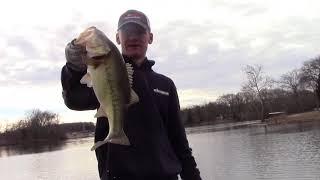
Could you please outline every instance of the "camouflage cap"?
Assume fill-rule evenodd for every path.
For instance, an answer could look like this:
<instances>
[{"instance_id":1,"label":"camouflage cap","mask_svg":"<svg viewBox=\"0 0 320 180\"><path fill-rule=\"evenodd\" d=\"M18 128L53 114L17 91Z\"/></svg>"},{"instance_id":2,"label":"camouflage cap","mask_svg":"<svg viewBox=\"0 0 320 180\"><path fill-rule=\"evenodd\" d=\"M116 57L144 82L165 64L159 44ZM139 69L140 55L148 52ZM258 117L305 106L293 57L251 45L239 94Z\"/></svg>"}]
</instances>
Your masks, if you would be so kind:
<instances>
[{"instance_id":1,"label":"camouflage cap","mask_svg":"<svg viewBox=\"0 0 320 180\"><path fill-rule=\"evenodd\" d=\"M149 31L151 30L149 20L147 16L143 13L139 11L135 10L128 10L120 16L118 23L118 30L126 24L130 23L134 23L139 25L145 29Z\"/></svg>"}]
</instances>

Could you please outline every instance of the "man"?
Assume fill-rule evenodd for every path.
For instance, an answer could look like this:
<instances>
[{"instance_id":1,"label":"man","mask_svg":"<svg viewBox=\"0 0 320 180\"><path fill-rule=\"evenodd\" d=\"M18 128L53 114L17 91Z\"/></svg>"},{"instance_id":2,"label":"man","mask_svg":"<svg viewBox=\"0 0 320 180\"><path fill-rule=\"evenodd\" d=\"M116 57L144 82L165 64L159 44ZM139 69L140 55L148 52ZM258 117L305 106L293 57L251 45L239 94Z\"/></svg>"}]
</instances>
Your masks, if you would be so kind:
<instances>
[{"instance_id":1,"label":"man","mask_svg":"<svg viewBox=\"0 0 320 180\"><path fill-rule=\"evenodd\" d=\"M151 69L155 62L147 59L146 54L148 46L153 40L153 35L151 32L149 20L145 14L136 10L129 10L120 16L118 24L118 31L116 35L116 41L121 47L123 57L126 62L132 64L134 70L133 79L133 89L139 97L139 103L133 105L128 108L126 118L124 124L124 130L130 141L131 145L126 146L108 143L96 149L96 155L98 162L99 177L104 180L110 179L141 180L176 180L179 173L183 180L200 180L200 174L188 143L183 125L181 121L179 103L176 88L172 80L165 76L155 72ZM61 79L63 90L63 96L66 106L74 110L90 110L99 108L99 104L92 89L80 83L80 79L86 72L86 67L83 63L81 57L86 54L84 48L76 44L74 40L68 44L65 51L67 62L62 70ZM95 142L104 140L108 133L108 121L104 116L97 119L95 134Z\"/></svg>"}]
</instances>

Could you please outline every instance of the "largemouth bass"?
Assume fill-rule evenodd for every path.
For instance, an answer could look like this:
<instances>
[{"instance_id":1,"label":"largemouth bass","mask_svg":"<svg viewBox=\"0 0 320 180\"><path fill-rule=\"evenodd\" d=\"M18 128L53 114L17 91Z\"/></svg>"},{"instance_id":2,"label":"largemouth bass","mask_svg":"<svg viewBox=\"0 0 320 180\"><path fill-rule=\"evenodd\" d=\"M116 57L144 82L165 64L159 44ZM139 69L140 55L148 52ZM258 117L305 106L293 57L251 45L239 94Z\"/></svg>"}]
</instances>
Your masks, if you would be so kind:
<instances>
[{"instance_id":1,"label":"largemouth bass","mask_svg":"<svg viewBox=\"0 0 320 180\"><path fill-rule=\"evenodd\" d=\"M127 107L139 101L137 94L132 89L132 78L133 70L131 65L125 63L121 54L117 48L107 37L103 32L94 27L91 27L87 29L76 39L75 44L81 45L86 48L86 54L84 58L85 62L87 65L87 74L79 81L83 84L87 84L88 87L92 87L100 105L95 117L107 117L109 125L109 133L105 140L96 142L90 150L94 150L107 142L124 145L130 145L129 140L124 132L123 127Z\"/></svg>"}]
</instances>

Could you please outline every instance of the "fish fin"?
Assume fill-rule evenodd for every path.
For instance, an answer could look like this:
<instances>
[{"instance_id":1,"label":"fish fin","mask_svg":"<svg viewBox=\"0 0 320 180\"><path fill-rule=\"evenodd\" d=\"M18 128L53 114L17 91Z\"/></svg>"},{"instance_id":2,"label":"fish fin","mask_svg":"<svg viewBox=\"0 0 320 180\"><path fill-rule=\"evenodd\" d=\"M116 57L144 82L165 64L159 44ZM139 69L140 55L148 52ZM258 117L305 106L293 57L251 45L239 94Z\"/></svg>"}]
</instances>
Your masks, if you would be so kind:
<instances>
[{"instance_id":1,"label":"fish fin","mask_svg":"<svg viewBox=\"0 0 320 180\"><path fill-rule=\"evenodd\" d=\"M126 63L126 67L128 75L129 84L130 84L130 100L128 105L126 106L129 106L135 103L139 102L139 98L137 94L132 90L134 89L131 89L132 88L133 80L133 75L134 71L132 65L130 63Z\"/></svg>"},{"instance_id":2,"label":"fish fin","mask_svg":"<svg viewBox=\"0 0 320 180\"><path fill-rule=\"evenodd\" d=\"M89 87L92 87L92 82L91 77L89 73L87 73L81 78L80 82L81 84L85 84Z\"/></svg>"},{"instance_id":3,"label":"fish fin","mask_svg":"<svg viewBox=\"0 0 320 180\"><path fill-rule=\"evenodd\" d=\"M130 63L126 63L126 67L128 75L128 79L129 81L130 87L132 87L133 77L133 73L134 71L132 65Z\"/></svg>"},{"instance_id":4,"label":"fish fin","mask_svg":"<svg viewBox=\"0 0 320 180\"><path fill-rule=\"evenodd\" d=\"M129 146L130 144L128 137L126 135L122 129L119 133L114 133L110 132L107 137L104 141L108 141L110 143L116 144Z\"/></svg>"},{"instance_id":5,"label":"fish fin","mask_svg":"<svg viewBox=\"0 0 320 180\"><path fill-rule=\"evenodd\" d=\"M94 117L96 118L101 117L108 117L106 113L104 111L102 107L100 106L97 112Z\"/></svg>"},{"instance_id":6,"label":"fish fin","mask_svg":"<svg viewBox=\"0 0 320 180\"><path fill-rule=\"evenodd\" d=\"M128 105L126 106L129 106L138 102L139 102L139 98L135 91L134 90L130 88L130 100Z\"/></svg>"}]
</instances>

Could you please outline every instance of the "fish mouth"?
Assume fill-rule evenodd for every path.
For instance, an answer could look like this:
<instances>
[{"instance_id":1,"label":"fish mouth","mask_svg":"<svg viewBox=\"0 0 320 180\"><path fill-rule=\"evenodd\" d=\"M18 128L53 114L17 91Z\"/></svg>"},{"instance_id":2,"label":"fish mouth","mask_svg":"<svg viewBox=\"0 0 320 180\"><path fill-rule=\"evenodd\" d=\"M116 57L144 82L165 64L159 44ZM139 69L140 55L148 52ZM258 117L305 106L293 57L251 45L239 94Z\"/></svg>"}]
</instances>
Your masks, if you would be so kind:
<instances>
[{"instance_id":1,"label":"fish mouth","mask_svg":"<svg viewBox=\"0 0 320 180\"><path fill-rule=\"evenodd\" d=\"M87 52L87 57L94 59L100 59L105 57L109 54L105 53L98 53L92 52L94 53L90 52Z\"/></svg>"}]
</instances>

